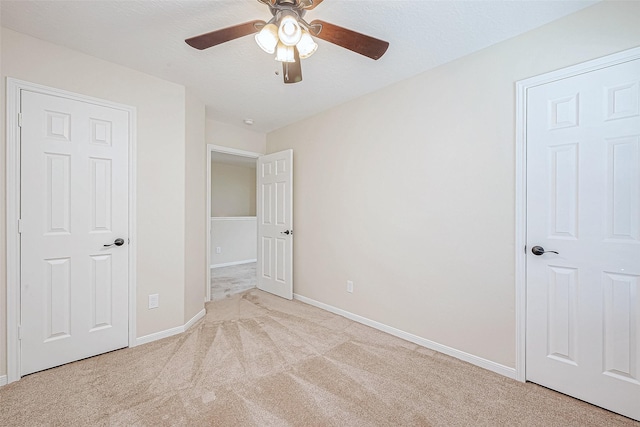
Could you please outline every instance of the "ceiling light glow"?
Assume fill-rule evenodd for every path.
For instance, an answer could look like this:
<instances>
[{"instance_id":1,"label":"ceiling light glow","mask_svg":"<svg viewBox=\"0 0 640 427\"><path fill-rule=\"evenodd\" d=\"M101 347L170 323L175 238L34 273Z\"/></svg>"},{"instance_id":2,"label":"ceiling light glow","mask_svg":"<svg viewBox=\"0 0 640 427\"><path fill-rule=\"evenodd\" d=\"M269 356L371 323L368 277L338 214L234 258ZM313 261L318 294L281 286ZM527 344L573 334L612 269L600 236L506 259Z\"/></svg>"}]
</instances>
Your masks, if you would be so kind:
<instances>
[{"instance_id":1,"label":"ceiling light glow","mask_svg":"<svg viewBox=\"0 0 640 427\"><path fill-rule=\"evenodd\" d=\"M295 62L295 55L293 46L288 46L281 42L277 46L276 56L275 60L282 62L286 62L291 63Z\"/></svg>"},{"instance_id":2,"label":"ceiling light glow","mask_svg":"<svg viewBox=\"0 0 640 427\"><path fill-rule=\"evenodd\" d=\"M266 53L273 54L277 45L278 41L278 27L272 23L265 25L259 33L255 35L255 39L260 48L266 52Z\"/></svg>"},{"instance_id":3,"label":"ceiling light glow","mask_svg":"<svg viewBox=\"0 0 640 427\"><path fill-rule=\"evenodd\" d=\"M276 53L275 60L288 63L296 62L296 56L295 49L297 49L299 58L305 59L311 56L317 50L318 45L313 39L306 26L307 24L301 25L299 18L296 14L283 14L276 15L272 21L265 25L255 36L256 42L262 50L270 54Z\"/></svg>"},{"instance_id":4,"label":"ceiling light glow","mask_svg":"<svg viewBox=\"0 0 640 427\"><path fill-rule=\"evenodd\" d=\"M300 40L302 36L302 30L297 20L293 15L287 15L282 18L278 31L278 36L281 42L287 46L295 46Z\"/></svg>"},{"instance_id":5,"label":"ceiling light glow","mask_svg":"<svg viewBox=\"0 0 640 427\"><path fill-rule=\"evenodd\" d=\"M298 50L299 55L301 59L305 59L309 57L317 50L318 46L311 36L307 30L303 30L300 40L297 44L296 47Z\"/></svg>"}]
</instances>

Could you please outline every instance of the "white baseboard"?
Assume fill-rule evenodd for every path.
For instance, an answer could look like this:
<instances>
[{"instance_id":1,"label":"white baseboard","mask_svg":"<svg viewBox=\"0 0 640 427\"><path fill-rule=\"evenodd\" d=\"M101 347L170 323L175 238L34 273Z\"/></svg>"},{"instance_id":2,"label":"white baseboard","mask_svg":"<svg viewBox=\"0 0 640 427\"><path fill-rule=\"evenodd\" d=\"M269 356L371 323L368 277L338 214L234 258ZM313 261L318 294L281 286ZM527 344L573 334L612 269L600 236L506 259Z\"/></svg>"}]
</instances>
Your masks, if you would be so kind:
<instances>
[{"instance_id":1,"label":"white baseboard","mask_svg":"<svg viewBox=\"0 0 640 427\"><path fill-rule=\"evenodd\" d=\"M226 263L214 264L210 265L210 268L218 268L230 266L245 264L250 263L257 262L257 259L247 259L249 260L245 260L230 262Z\"/></svg>"},{"instance_id":2,"label":"white baseboard","mask_svg":"<svg viewBox=\"0 0 640 427\"><path fill-rule=\"evenodd\" d=\"M516 372L515 368L511 368L495 362L461 351L438 343L406 332L381 323L326 304L294 293L294 299L336 314L357 322L387 333L429 349L445 354L513 379L516 379Z\"/></svg>"},{"instance_id":3,"label":"white baseboard","mask_svg":"<svg viewBox=\"0 0 640 427\"><path fill-rule=\"evenodd\" d=\"M144 344L165 338L184 332L184 326L176 327L162 331L143 336L136 339L136 346Z\"/></svg>"},{"instance_id":4,"label":"white baseboard","mask_svg":"<svg viewBox=\"0 0 640 427\"><path fill-rule=\"evenodd\" d=\"M199 320L205 316L206 311L204 308L194 316L187 322L184 325L137 338L135 345L136 346L144 344L175 335L186 331L192 326ZM7 375L0 375L0 387L6 385L8 381Z\"/></svg>"},{"instance_id":5,"label":"white baseboard","mask_svg":"<svg viewBox=\"0 0 640 427\"><path fill-rule=\"evenodd\" d=\"M136 339L136 346L144 344L175 335L182 333L189 329L192 325L200 319L206 314L206 310L204 308L186 323L184 325L151 334L140 337Z\"/></svg>"},{"instance_id":6,"label":"white baseboard","mask_svg":"<svg viewBox=\"0 0 640 427\"><path fill-rule=\"evenodd\" d=\"M204 308L200 311L189 320L184 326L184 331L186 331L192 327L196 322L205 316L206 312Z\"/></svg>"}]
</instances>

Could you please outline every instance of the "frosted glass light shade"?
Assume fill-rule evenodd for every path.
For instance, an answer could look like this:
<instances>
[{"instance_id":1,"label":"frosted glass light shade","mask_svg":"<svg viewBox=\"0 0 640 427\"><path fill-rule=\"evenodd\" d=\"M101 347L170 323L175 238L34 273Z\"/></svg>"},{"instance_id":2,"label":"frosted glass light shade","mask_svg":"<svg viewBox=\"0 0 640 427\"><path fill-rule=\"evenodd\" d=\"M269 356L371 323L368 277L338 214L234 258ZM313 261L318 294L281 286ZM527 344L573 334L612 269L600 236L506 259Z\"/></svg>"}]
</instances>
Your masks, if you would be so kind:
<instances>
[{"instance_id":1,"label":"frosted glass light shade","mask_svg":"<svg viewBox=\"0 0 640 427\"><path fill-rule=\"evenodd\" d=\"M261 31L255 35L255 39L260 48L267 53L272 54L275 52L276 47L278 43L278 27L273 24L268 24L263 27Z\"/></svg>"},{"instance_id":2,"label":"frosted glass light shade","mask_svg":"<svg viewBox=\"0 0 640 427\"><path fill-rule=\"evenodd\" d=\"M299 55L301 59L305 59L309 57L317 50L318 46L311 36L307 30L303 30L302 35L299 41L296 46L298 50Z\"/></svg>"},{"instance_id":3,"label":"frosted glass light shade","mask_svg":"<svg viewBox=\"0 0 640 427\"><path fill-rule=\"evenodd\" d=\"M288 46L280 42L277 46L276 56L275 60L282 62L287 62L291 63L295 62L294 46Z\"/></svg>"},{"instance_id":4,"label":"frosted glass light shade","mask_svg":"<svg viewBox=\"0 0 640 427\"><path fill-rule=\"evenodd\" d=\"M302 34L302 30L297 20L294 16L288 15L282 18L278 31L278 36L280 40L284 45L289 46L294 46L300 41Z\"/></svg>"}]
</instances>

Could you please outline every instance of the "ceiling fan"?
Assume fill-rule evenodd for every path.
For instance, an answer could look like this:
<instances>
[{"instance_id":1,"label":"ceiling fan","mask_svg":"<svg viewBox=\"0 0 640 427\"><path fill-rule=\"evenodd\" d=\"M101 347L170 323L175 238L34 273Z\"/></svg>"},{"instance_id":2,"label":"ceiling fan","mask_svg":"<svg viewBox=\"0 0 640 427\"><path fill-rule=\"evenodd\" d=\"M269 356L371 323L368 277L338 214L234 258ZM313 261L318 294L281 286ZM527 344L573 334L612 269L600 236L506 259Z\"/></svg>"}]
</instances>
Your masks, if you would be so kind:
<instances>
[{"instance_id":1,"label":"ceiling fan","mask_svg":"<svg viewBox=\"0 0 640 427\"><path fill-rule=\"evenodd\" d=\"M337 45L375 60L379 59L386 51L389 46L388 42L319 20L308 23L303 18L307 10L312 10L324 0L257 0L268 6L273 17L267 22L260 20L255 20L203 34L186 39L186 43L195 48L201 50L254 33L257 44L267 53L276 55L275 59L283 63L283 74L285 83L296 83L302 81L302 73L300 60L307 58L315 52L318 46L312 36Z\"/></svg>"}]
</instances>

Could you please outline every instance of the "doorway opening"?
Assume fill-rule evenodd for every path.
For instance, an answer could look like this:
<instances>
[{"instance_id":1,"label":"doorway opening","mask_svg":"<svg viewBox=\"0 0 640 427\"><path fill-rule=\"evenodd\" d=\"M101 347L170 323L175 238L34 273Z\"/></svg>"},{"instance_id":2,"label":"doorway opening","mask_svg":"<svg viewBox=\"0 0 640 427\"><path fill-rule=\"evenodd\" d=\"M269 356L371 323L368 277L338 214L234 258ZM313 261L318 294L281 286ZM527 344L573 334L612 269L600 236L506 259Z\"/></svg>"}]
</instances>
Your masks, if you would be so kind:
<instances>
[{"instance_id":1,"label":"doorway opening","mask_svg":"<svg viewBox=\"0 0 640 427\"><path fill-rule=\"evenodd\" d=\"M257 184L256 179L256 164L259 153L233 149L209 144L207 148L207 257L206 301L221 299L257 286L256 264L258 255L257 246L258 239L257 234L256 195Z\"/></svg>"}]
</instances>

